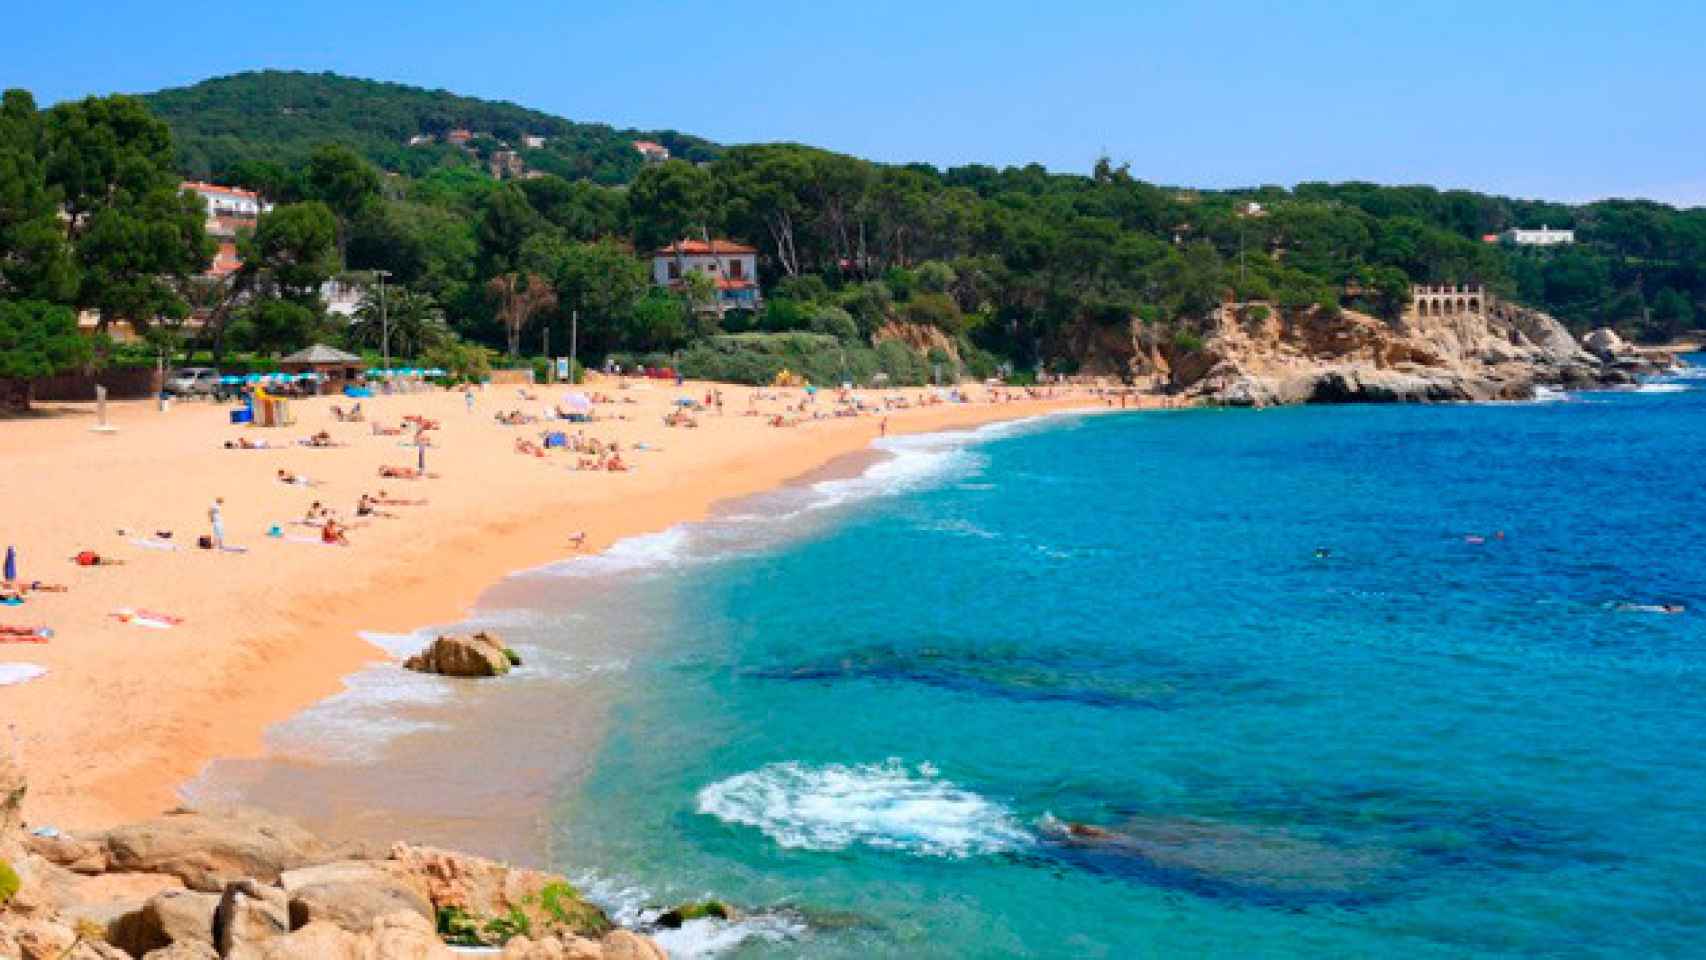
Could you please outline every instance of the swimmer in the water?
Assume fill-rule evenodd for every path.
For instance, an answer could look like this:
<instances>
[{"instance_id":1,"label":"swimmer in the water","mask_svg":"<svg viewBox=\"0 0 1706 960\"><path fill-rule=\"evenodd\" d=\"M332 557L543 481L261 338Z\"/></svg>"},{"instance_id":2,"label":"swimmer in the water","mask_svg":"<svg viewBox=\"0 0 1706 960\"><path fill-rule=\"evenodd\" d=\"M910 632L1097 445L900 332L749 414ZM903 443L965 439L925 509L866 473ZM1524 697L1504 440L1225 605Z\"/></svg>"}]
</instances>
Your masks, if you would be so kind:
<instances>
[{"instance_id":1,"label":"swimmer in the water","mask_svg":"<svg viewBox=\"0 0 1706 960\"><path fill-rule=\"evenodd\" d=\"M1675 603L1657 604L1644 604L1623 602L1615 604L1614 609L1621 612L1640 612L1674 615L1683 614L1686 610L1685 605Z\"/></svg>"},{"instance_id":2,"label":"swimmer in the water","mask_svg":"<svg viewBox=\"0 0 1706 960\"><path fill-rule=\"evenodd\" d=\"M1322 547L1317 547L1314 551L1314 558L1320 560L1328 559L1332 556L1332 552L1330 548Z\"/></svg>"}]
</instances>

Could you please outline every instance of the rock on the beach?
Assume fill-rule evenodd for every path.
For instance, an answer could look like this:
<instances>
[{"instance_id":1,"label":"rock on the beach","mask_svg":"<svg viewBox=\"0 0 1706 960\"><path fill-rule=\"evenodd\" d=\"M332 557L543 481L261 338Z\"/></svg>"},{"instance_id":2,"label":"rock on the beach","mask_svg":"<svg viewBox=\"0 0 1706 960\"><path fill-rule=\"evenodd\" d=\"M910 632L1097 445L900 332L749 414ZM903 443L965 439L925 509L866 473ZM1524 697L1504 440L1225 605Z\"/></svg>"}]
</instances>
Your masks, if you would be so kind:
<instances>
[{"instance_id":1,"label":"rock on the beach","mask_svg":"<svg viewBox=\"0 0 1706 960\"><path fill-rule=\"evenodd\" d=\"M1632 352L1632 348L1613 329L1602 327L1591 331L1583 337L1583 346L1590 352L1604 361L1611 361Z\"/></svg>"},{"instance_id":2,"label":"rock on the beach","mask_svg":"<svg viewBox=\"0 0 1706 960\"><path fill-rule=\"evenodd\" d=\"M359 960L375 960L371 955L371 942L367 937L347 931L333 923L317 921L285 936L265 942L252 953L244 954L245 960Z\"/></svg>"},{"instance_id":3,"label":"rock on the beach","mask_svg":"<svg viewBox=\"0 0 1706 960\"><path fill-rule=\"evenodd\" d=\"M376 918L371 927L374 960L452 960L456 955L438 937L432 922L411 911L405 910Z\"/></svg>"},{"instance_id":4,"label":"rock on the beach","mask_svg":"<svg viewBox=\"0 0 1706 960\"><path fill-rule=\"evenodd\" d=\"M140 956L176 943L202 942L211 947L213 939L214 915L221 899L217 895L187 891L170 891L153 896L138 909L122 915L107 926L108 941L133 956Z\"/></svg>"},{"instance_id":5,"label":"rock on the beach","mask_svg":"<svg viewBox=\"0 0 1706 960\"><path fill-rule=\"evenodd\" d=\"M482 631L469 635L447 635L439 637L419 653L405 661L405 668L419 672L432 673L455 677L474 678L506 675L512 667L507 649L498 635Z\"/></svg>"},{"instance_id":6,"label":"rock on the beach","mask_svg":"<svg viewBox=\"0 0 1706 960\"><path fill-rule=\"evenodd\" d=\"M668 960L666 952L656 943L650 939L627 930L614 930L605 935L602 941L604 960Z\"/></svg>"},{"instance_id":7,"label":"rock on the beach","mask_svg":"<svg viewBox=\"0 0 1706 960\"><path fill-rule=\"evenodd\" d=\"M214 937L219 953L231 960L245 960L258 955L264 944L289 934L288 899L283 889L260 884L250 878L227 884L216 909L214 921Z\"/></svg>"},{"instance_id":8,"label":"rock on the beach","mask_svg":"<svg viewBox=\"0 0 1706 960\"><path fill-rule=\"evenodd\" d=\"M506 865L495 861L431 848L399 843L392 847L391 862L417 880L435 911L452 906L482 920L506 915L514 908L527 916L533 934L540 936L570 934L599 937L612 928L610 920L598 907L582 899L562 876ZM549 909L545 902L548 898L555 902L556 910Z\"/></svg>"},{"instance_id":9,"label":"rock on the beach","mask_svg":"<svg viewBox=\"0 0 1706 960\"><path fill-rule=\"evenodd\" d=\"M178 810L155 819L110 830L103 837L111 870L165 873L179 878L189 889L212 893L221 893L229 882L251 877L267 883L276 882L282 872L335 858L336 851L290 819L255 810L239 808L220 811Z\"/></svg>"},{"instance_id":10,"label":"rock on the beach","mask_svg":"<svg viewBox=\"0 0 1706 960\"><path fill-rule=\"evenodd\" d=\"M386 862L349 861L285 872L280 880L289 898L289 921L293 930L317 921L328 921L356 933L368 931L378 919L402 912L413 913L429 924L435 914L422 882L396 865Z\"/></svg>"},{"instance_id":11,"label":"rock on the beach","mask_svg":"<svg viewBox=\"0 0 1706 960\"><path fill-rule=\"evenodd\" d=\"M142 960L220 960L219 954L210 945L197 941L191 942L178 942L168 946L151 951L143 956Z\"/></svg>"},{"instance_id":12,"label":"rock on the beach","mask_svg":"<svg viewBox=\"0 0 1706 960\"><path fill-rule=\"evenodd\" d=\"M9 751L0 751L0 859L16 859L22 853L22 804L27 791L26 780L22 769L12 758Z\"/></svg>"},{"instance_id":13,"label":"rock on the beach","mask_svg":"<svg viewBox=\"0 0 1706 960\"><path fill-rule=\"evenodd\" d=\"M28 850L57 865L81 874L98 874L106 872L109 868L105 844L97 840L75 837L69 834L61 833L53 836L27 835L24 842Z\"/></svg>"}]
</instances>

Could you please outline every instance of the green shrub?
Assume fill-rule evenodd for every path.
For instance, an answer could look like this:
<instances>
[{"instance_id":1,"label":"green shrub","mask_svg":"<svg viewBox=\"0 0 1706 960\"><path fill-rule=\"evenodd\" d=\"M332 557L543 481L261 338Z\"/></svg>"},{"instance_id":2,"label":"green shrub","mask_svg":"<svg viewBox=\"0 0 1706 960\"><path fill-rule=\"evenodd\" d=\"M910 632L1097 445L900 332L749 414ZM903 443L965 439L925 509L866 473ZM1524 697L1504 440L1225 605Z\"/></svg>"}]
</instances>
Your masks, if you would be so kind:
<instances>
[{"instance_id":1,"label":"green shrub","mask_svg":"<svg viewBox=\"0 0 1706 960\"><path fill-rule=\"evenodd\" d=\"M506 914L488 920L484 927L484 932L489 942L500 945L517 936L530 937L532 932L530 918L518 907L512 906Z\"/></svg>"},{"instance_id":2,"label":"green shrub","mask_svg":"<svg viewBox=\"0 0 1706 960\"><path fill-rule=\"evenodd\" d=\"M1174 333L1171 341L1174 349L1182 353L1193 353L1203 349L1204 343L1202 339L1198 334L1185 330L1179 330Z\"/></svg>"},{"instance_id":3,"label":"green shrub","mask_svg":"<svg viewBox=\"0 0 1706 960\"><path fill-rule=\"evenodd\" d=\"M21 886L21 881L18 875L8 862L0 859L0 905L7 903L19 890Z\"/></svg>"},{"instance_id":4,"label":"green shrub","mask_svg":"<svg viewBox=\"0 0 1706 960\"><path fill-rule=\"evenodd\" d=\"M477 921L462 908L454 906L440 907L437 913L437 928L439 936L448 944L459 946L484 946L487 942L481 937Z\"/></svg>"},{"instance_id":5,"label":"green shrub","mask_svg":"<svg viewBox=\"0 0 1706 960\"><path fill-rule=\"evenodd\" d=\"M520 666L522 663L522 659L517 651L512 648L505 647L503 652L509 663L513 666Z\"/></svg>"}]
</instances>

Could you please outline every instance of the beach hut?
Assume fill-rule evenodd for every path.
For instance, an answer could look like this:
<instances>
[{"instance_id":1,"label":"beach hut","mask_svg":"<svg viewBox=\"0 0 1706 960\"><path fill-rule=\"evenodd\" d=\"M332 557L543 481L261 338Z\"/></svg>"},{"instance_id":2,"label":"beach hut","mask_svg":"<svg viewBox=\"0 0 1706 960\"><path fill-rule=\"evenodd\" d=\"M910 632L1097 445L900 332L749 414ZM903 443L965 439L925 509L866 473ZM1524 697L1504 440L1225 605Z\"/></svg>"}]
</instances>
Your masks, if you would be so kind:
<instances>
[{"instance_id":1,"label":"beach hut","mask_svg":"<svg viewBox=\"0 0 1706 960\"><path fill-rule=\"evenodd\" d=\"M315 382L318 393L334 393L342 390L345 385L362 379L363 362L360 357L322 344L317 344L283 357L279 362L280 370L292 374L316 374Z\"/></svg>"}]
</instances>

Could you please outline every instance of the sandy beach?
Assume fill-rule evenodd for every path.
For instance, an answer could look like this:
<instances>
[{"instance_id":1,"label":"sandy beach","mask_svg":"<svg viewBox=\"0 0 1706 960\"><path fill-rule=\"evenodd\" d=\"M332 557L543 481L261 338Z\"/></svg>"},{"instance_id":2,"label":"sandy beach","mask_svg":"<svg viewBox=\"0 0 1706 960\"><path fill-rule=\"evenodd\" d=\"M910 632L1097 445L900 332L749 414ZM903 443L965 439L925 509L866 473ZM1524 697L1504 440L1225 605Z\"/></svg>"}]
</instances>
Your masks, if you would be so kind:
<instances>
[{"instance_id":1,"label":"sandy beach","mask_svg":"<svg viewBox=\"0 0 1706 960\"><path fill-rule=\"evenodd\" d=\"M493 414L513 409L536 415L569 391L541 386L525 401L515 387L486 387L469 410L462 394L439 391L376 397L362 403L368 422L338 422L329 409L345 397L294 401L295 426L272 429L231 426L226 405L188 400L160 413L153 403L115 404L108 413L116 432L96 433L92 407L64 404L0 426L0 494L11 507L0 544L18 548L20 578L68 586L65 593L38 592L0 614L0 624L52 627L49 643L0 643L0 663L29 663L48 668L41 678L0 688L9 744L24 761L32 784L26 808L31 822L93 828L152 814L177 803L177 788L214 757L256 755L267 727L339 689L341 678L382 656L357 631L404 631L460 615L485 587L512 571L607 546L618 539L701 518L719 501L768 489L870 444L885 416L890 434L934 431L1104 404L1084 391L995 402L977 387L971 403L920 406L918 390L884 392L916 404L878 416L819 419L777 429L768 419L800 401L804 393L722 386L726 413L697 413L697 428L666 426L663 418L680 395L704 397L708 385L605 381L586 386L616 401L595 406L596 423L499 425ZM577 471L578 454L558 449L540 457L515 451L518 437L536 441L545 428L620 443L629 472ZM375 436L371 423L393 427L409 413L438 421L426 459L437 480L381 480L380 465L415 466L413 435ZM315 528L297 524L316 500L335 509L350 526L348 547L321 544ZM242 553L196 549L215 497L222 497L226 542ZM425 505L383 506L396 517L356 518L358 496L382 490L392 499L424 499ZM163 612L183 622L161 629L112 616L123 609ZM123 562L113 566L78 566L70 558L85 549ZM341 446L317 449L297 443L323 429ZM268 449L227 449L238 438L267 441ZM281 482L280 469L311 479L311 487Z\"/></svg>"}]
</instances>

